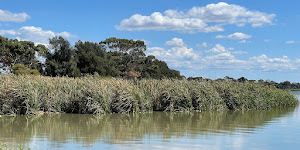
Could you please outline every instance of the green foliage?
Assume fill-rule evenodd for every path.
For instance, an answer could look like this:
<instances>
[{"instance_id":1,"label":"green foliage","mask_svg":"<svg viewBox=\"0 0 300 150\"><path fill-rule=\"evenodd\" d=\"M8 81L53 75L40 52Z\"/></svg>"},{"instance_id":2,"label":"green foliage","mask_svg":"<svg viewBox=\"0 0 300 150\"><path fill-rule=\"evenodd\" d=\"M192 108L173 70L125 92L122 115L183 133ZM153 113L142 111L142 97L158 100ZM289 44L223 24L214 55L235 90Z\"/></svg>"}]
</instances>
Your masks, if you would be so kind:
<instances>
[{"instance_id":1,"label":"green foliage","mask_svg":"<svg viewBox=\"0 0 300 150\"><path fill-rule=\"evenodd\" d=\"M153 56L146 56L144 52L146 48L144 41L112 38L107 39L99 43L85 42L80 41L76 42L75 47L72 47L69 41L60 36L49 39L49 49L42 45L34 46L33 42L13 40L6 38L0 37L0 68L9 72L12 72L12 67L16 64L24 64L23 68L15 67L14 74L39 74L38 72L51 77L61 76L78 77L93 74L96 72L101 76L105 76L131 78L154 78L156 79L171 78L183 79L179 71L170 69L166 63L157 59ZM37 59L37 55L46 58L45 64L41 64ZM34 69L29 73L27 71L31 69Z\"/></svg>"},{"instance_id":2,"label":"green foliage","mask_svg":"<svg viewBox=\"0 0 300 150\"><path fill-rule=\"evenodd\" d=\"M12 67L12 72L17 75L24 75L29 74L29 69L23 64L17 64Z\"/></svg>"},{"instance_id":3,"label":"green foliage","mask_svg":"<svg viewBox=\"0 0 300 150\"><path fill-rule=\"evenodd\" d=\"M7 72L11 72L12 71L12 67L16 64L23 64L28 67L34 69L41 69L41 65L39 61L37 59L35 55L37 54L40 56L45 56L47 50L44 45L39 45L35 46L33 42L25 41L19 41L16 39L10 39L0 36L0 68Z\"/></svg>"},{"instance_id":4,"label":"green foliage","mask_svg":"<svg viewBox=\"0 0 300 150\"><path fill-rule=\"evenodd\" d=\"M96 72L100 75L103 76L112 76L116 77L120 76L120 72L112 65L110 64L111 60L107 59L107 55L108 55L104 46L96 43L88 42L84 42L78 41L75 46L75 56L77 60L77 66L82 74L92 74Z\"/></svg>"},{"instance_id":5,"label":"green foliage","mask_svg":"<svg viewBox=\"0 0 300 150\"><path fill-rule=\"evenodd\" d=\"M28 68L23 64L15 64L12 68L12 73L18 75L31 75L29 74L34 75L40 75L40 73L37 69L33 69L31 70Z\"/></svg>"},{"instance_id":6,"label":"green foliage","mask_svg":"<svg viewBox=\"0 0 300 150\"><path fill-rule=\"evenodd\" d=\"M36 75L40 75L40 73L37 69L33 69L29 71L31 73L29 74Z\"/></svg>"},{"instance_id":7,"label":"green foliage","mask_svg":"<svg viewBox=\"0 0 300 150\"><path fill-rule=\"evenodd\" d=\"M175 70L170 69L165 62L157 60L154 56L146 56L144 52L146 50L146 46L143 41L135 40L121 39L113 38L109 38L99 43L106 47L109 51L107 55L111 66L112 66L121 72L123 77L130 78L134 77L145 78L153 78L157 79L170 78L176 78L181 79L180 72Z\"/></svg>"},{"instance_id":8,"label":"green foliage","mask_svg":"<svg viewBox=\"0 0 300 150\"><path fill-rule=\"evenodd\" d=\"M55 77L56 76L65 76L76 77L74 76L79 74L78 73L76 61L74 54L74 50L71 46L69 42L65 39L63 37L59 36L60 37L54 37L51 39L49 41L50 46L53 51L54 52L49 52L47 55L45 72L46 75Z\"/></svg>"},{"instance_id":9,"label":"green foliage","mask_svg":"<svg viewBox=\"0 0 300 150\"><path fill-rule=\"evenodd\" d=\"M144 43L144 41L136 40L120 39L112 37L113 38L109 38L99 43L104 45L110 49L110 51L115 51L123 53L130 54L128 55L133 58L130 59L137 59L140 57L144 57L145 55L144 51L146 50L146 46Z\"/></svg>"}]
</instances>

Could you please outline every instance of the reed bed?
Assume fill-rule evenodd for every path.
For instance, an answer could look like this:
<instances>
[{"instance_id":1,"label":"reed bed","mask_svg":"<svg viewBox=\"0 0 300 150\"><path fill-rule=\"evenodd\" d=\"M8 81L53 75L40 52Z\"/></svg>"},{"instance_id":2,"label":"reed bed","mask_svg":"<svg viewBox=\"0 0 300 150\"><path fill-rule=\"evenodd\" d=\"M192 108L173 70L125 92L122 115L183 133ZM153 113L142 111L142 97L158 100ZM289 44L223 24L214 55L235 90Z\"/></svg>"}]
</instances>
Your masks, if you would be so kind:
<instances>
[{"instance_id":1,"label":"reed bed","mask_svg":"<svg viewBox=\"0 0 300 150\"><path fill-rule=\"evenodd\" d=\"M95 76L90 76L79 78L57 77L31 76L0 75L0 114L23 115L31 115L38 114L42 112L57 113L103 114L106 113L131 113L155 111L200 111L223 110L239 110L262 109L268 109L276 107L286 107L298 104L298 100L288 92L271 87L262 85L257 83L221 81L193 81L169 79L157 80L152 79L132 80L128 80L113 78L103 78Z\"/></svg>"}]
</instances>

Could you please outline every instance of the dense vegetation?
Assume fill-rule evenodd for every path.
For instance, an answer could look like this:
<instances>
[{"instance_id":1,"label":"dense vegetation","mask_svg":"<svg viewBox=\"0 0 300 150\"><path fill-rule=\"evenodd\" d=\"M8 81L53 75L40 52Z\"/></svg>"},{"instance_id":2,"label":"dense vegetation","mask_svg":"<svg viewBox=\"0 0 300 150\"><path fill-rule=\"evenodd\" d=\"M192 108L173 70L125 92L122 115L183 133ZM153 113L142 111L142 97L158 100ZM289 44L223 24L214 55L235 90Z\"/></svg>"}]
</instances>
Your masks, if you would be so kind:
<instances>
[{"instance_id":1,"label":"dense vegetation","mask_svg":"<svg viewBox=\"0 0 300 150\"><path fill-rule=\"evenodd\" d=\"M91 114L114 113L146 112L149 111L195 111L218 110L238 110L261 109L268 109L276 107L284 107L296 105L298 103L297 99L288 92L271 87L256 83L245 82L219 81L205 81L169 79L157 80L153 79L131 80L126 80L118 78L102 78L98 75L90 76L79 78L57 77L28 76L0 75L0 114L25 114L27 115L36 114L40 111L47 112L86 113Z\"/></svg>"},{"instance_id":2,"label":"dense vegetation","mask_svg":"<svg viewBox=\"0 0 300 150\"><path fill-rule=\"evenodd\" d=\"M170 69L166 63L157 59L153 55L145 56L146 46L143 41L123 39L111 38L105 40L98 43L77 41L73 48L67 40L62 37L55 37L49 40L49 48L47 48L43 45L36 45L32 42L26 41L19 41L16 39L10 39L0 36L0 72L8 72L19 75L25 75L29 74L51 76L51 77L62 76L77 77L95 74L108 77L139 78L152 78L156 79L171 78L183 79L185 76L181 76L179 71ZM274 86L280 89L300 89L300 83L292 83L288 81L277 83L275 81L265 80L249 80L243 77L236 79L227 76L222 79L217 79L217 81L251 82L260 83L270 86ZM189 77L188 80L210 81L201 77ZM45 60L43 62L38 60Z\"/></svg>"},{"instance_id":3,"label":"dense vegetation","mask_svg":"<svg viewBox=\"0 0 300 150\"><path fill-rule=\"evenodd\" d=\"M153 55L145 56L146 46L143 41L123 39L111 38L105 40L98 43L77 41L73 48L67 40L62 37L55 37L49 40L49 48L47 48L43 45L36 45L32 42L24 41L19 41L16 39L10 39L0 36L0 70L17 74L40 74L53 77L60 76L78 77L90 74L98 74L102 76L112 77L135 78L153 78L157 79L166 78L182 78L179 71L170 69L166 63L157 59ZM41 63L40 59L44 59L46 63Z\"/></svg>"},{"instance_id":4,"label":"dense vegetation","mask_svg":"<svg viewBox=\"0 0 300 150\"><path fill-rule=\"evenodd\" d=\"M242 82L259 83L268 86L273 86L280 89L297 90L299 90L300 88L300 83L291 83L290 81L286 81L278 83L274 81L268 80L261 80L263 79L257 80L249 80L244 77L241 77L237 79L230 77L227 76L223 78L225 79L218 78L220 79L216 79L216 81L227 81L238 82ZM211 79L209 79L201 77L190 77L186 79L188 80L192 80L205 81L211 81Z\"/></svg>"},{"instance_id":5,"label":"dense vegetation","mask_svg":"<svg viewBox=\"0 0 300 150\"><path fill-rule=\"evenodd\" d=\"M0 75L0 114L25 114L27 115L36 114L41 111L46 112L87 113L91 114L114 113L121 113L155 111L192 111L215 110L237 110L260 109L267 109L275 107L282 107L295 105L298 101L288 92L275 89L276 85L265 82L248 80L243 77L236 80L232 78L228 77L216 80L204 79L200 77L184 79L178 71L170 69L165 62L158 60L153 56L146 56L144 52L146 50L146 46L143 41L112 38L107 39L98 43L77 41L73 48L67 40L62 37L55 37L49 40L49 47L47 48L43 45L36 45L32 42L14 40L6 38L0 36L0 71L11 73L21 76L15 76L11 74ZM38 59L45 59L43 63ZM30 74L39 76L25 76ZM80 77L78 78L67 78L69 77ZM39 75L50 76L44 77Z\"/></svg>"}]
</instances>

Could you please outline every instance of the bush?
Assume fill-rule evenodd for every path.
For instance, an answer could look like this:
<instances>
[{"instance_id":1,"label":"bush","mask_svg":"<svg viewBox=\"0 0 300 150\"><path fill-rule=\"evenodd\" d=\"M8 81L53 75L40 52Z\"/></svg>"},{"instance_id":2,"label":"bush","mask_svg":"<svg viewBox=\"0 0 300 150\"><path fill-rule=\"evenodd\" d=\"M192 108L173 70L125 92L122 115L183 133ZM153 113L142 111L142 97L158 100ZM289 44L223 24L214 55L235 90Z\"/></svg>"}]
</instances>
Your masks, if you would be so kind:
<instances>
[{"instance_id":1,"label":"bush","mask_svg":"<svg viewBox=\"0 0 300 150\"><path fill-rule=\"evenodd\" d=\"M31 70L28 68L23 64L15 64L12 68L12 73L16 75L31 75L29 74L34 75L40 75L40 73L37 69L33 69Z\"/></svg>"}]
</instances>

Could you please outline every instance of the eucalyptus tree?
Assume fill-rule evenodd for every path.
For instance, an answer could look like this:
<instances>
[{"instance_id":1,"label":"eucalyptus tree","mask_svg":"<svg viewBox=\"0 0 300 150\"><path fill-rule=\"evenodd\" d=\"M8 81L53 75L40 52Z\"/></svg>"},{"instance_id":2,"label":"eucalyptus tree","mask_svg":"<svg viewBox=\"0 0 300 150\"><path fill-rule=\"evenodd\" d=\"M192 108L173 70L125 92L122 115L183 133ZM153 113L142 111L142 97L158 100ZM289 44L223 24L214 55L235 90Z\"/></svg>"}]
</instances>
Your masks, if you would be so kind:
<instances>
[{"instance_id":1,"label":"eucalyptus tree","mask_svg":"<svg viewBox=\"0 0 300 150\"><path fill-rule=\"evenodd\" d=\"M47 49L44 45L40 45L40 44L36 46L33 42L27 41L20 41L16 39L10 39L0 36L0 69L6 72L10 72L12 71L12 67L16 64L23 64L27 67L31 69L36 69L41 70L42 68L41 62L37 59L38 56L45 57L47 53Z\"/></svg>"},{"instance_id":2,"label":"eucalyptus tree","mask_svg":"<svg viewBox=\"0 0 300 150\"><path fill-rule=\"evenodd\" d=\"M75 51L71 45L70 45L69 41L60 36L58 37L54 37L48 40L50 45L49 50L47 54L47 57L45 65L46 66L45 70L45 74L49 76L66 76L75 77L80 76L80 72L78 68L77 69L77 65L75 57Z\"/></svg>"},{"instance_id":3,"label":"eucalyptus tree","mask_svg":"<svg viewBox=\"0 0 300 150\"><path fill-rule=\"evenodd\" d=\"M111 60L108 59L106 49L102 44L90 42L86 42L78 41L75 45L75 53L77 61L77 66L82 74L93 74L97 72L99 75L106 76L113 76L115 77L120 76L121 73L112 65Z\"/></svg>"}]
</instances>

